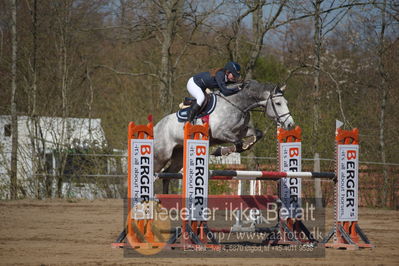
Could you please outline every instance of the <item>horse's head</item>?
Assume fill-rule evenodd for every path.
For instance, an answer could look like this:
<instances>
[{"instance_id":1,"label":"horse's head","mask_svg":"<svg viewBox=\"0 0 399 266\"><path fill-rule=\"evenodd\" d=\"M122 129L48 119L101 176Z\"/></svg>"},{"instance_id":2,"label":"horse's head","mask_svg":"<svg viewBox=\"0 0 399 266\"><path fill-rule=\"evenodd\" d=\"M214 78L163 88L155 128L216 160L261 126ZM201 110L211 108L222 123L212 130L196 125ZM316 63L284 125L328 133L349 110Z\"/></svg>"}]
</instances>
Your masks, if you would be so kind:
<instances>
[{"instance_id":1,"label":"horse's head","mask_svg":"<svg viewBox=\"0 0 399 266\"><path fill-rule=\"evenodd\" d=\"M284 92L286 87L285 85L281 87L276 86L272 89L267 97L265 108L267 115L275 120L277 124L287 130L292 128L295 124L292 116L291 115L287 104L288 102L284 97Z\"/></svg>"},{"instance_id":2,"label":"horse's head","mask_svg":"<svg viewBox=\"0 0 399 266\"><path fill-rule=\"evenodd\" d=\"M246 107L245 111L251 110L257 107L263 107L266 114L277 122L278 126L280 126L287 130L292 128L295 124L287 105L287 101L284 97L284 91L287 86L279 87L274 84L268 83L260 83L255 80L247 80L242 83L238 85L243 88L237 95L238 101L245 102Z\"/></svg>"}]
</instances>

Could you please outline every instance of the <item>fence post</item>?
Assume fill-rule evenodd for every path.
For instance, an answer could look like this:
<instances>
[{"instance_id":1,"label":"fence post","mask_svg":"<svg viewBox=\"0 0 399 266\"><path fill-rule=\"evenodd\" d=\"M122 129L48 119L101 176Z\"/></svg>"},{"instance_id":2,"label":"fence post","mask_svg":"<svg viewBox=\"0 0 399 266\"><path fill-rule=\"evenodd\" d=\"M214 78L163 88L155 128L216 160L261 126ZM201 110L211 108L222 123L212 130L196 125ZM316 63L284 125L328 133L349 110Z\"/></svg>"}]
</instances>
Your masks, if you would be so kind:
<instances>
[{"instance_id":1,"label":"fence post","mask_svg":"<svg viewBox=\"0 0 399 266\"><path fill-rule=\"evenodd\" d=\"M315 185L315 193L316 207L317 209L321 209L323 206L322 198L321 179L319 178L315 178L314 187ZM320 158L319 153L315 153L314 158L314 167L313 171L316 172L320 172Z\"/></svg>"}]
</instances>

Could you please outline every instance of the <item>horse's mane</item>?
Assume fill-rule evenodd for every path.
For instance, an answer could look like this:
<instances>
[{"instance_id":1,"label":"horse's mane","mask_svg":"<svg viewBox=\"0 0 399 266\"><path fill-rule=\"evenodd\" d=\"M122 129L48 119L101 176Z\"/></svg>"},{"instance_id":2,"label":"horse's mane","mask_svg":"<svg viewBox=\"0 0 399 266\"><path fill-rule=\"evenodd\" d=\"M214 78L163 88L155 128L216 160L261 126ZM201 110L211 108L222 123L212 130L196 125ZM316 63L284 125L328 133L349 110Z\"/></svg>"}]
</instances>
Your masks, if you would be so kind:
<instances>
[{"instance_id":1,"label":"horse's mane","mask_svg":"<svg viewBox=\"0 0 399 266\"><path fill-rule=\"evenodd\" d=\"M278 84L270 83L263 83L256 81L258 80L248 79L250 80L245 80L240 83L236 83L227 85L228 88L234 88L238 86L242 88L237 94L230 95L232 96L230 97L234 97L234 95L242 95L240 96L246 95L246 97L252 97L263 94L266 91L270 93L285 94L280 90L280 86Z\"/></svg>"},{"instance_id":2,"label":"horse's mane","mask_svg":"<svg viewBox=\"0 0 399 266\"><path fill-rule=\"evenodd\" d=\"M259 91L265 91L265 90L270 92L277 88L277 90L276 92L282 93L282 91L278 89L280 88L277 84L269 83L261 83L255 80L244 80L243 83L244 89L250 87L254 90Z\"/></svg>"}]
</instances>

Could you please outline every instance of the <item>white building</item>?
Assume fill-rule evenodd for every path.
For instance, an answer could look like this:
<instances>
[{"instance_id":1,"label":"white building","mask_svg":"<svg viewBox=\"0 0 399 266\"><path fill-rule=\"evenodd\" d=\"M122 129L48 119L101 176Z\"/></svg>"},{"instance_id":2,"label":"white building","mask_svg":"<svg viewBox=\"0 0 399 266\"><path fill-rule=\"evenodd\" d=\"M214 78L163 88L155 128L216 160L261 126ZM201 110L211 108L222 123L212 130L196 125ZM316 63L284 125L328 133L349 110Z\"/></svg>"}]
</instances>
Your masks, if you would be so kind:
<instances>
[{"instance_id":1,"label":"white building","mask_svg":"<svg viewBox=\"0 0 399 266\"><path fill-rule=\"evenodd\" d=\"M31 117L18 116L18 148L17 177L19 184L25 191L28 197L36 197L38 190L45 190L43 180L39 181L41 176L55 177L57 169L60 169L56 151L74 148L84 149L90 147L104 148L106 141L100 119L50 117L38 117L35 124ZM120 151L118 155L108 155L105 163L106 170L104 171L104 163L100 166L96 165L93 172L80 172L80 165L64 168L62 173L63 177L76 176L75 180L62 183L62 195L80 198L88 198L105 197L110 196L99 188L94 180L99 177L108 178L117 176L126 174L127 168L126 152ZM11 116L0 115L0 199L9 198L12 135L11 128ZM240 154L234 153L228 156L218 157L210 156L210 164L240 164ZM107 181L106 190L111 194L120 196L120 188L114 183ZM40 162L45 165L45 169L37 170L38 160L37 156L41 156ZM55 180L52 180L53 194L56 189ZM89 154L84 158L93 158L94 154Z\"/></svg>"},{"instance_id":2,"label":"white building","mask_svg":"<svg viewBox=\"0 0 399 266\"><path fill-rule=\"evenodd\" d=\"M35 124L31 117L23 116L18 116L18 159L17 166L18 170L17 177L19 182L24 185L27 182L33 182L35 174L33 154L38 153L45 154L47 169L52 172L56 166L56 159L53 151L73 147L100 147L105 145L106 139L102 128L100 119L74 118L46 117L38 117ZM12 139L11 124L11 116L1 115L0 118L0 198L7 198L6 192L9 186ZM30 192L28 187L27 192Z\"/></svg>"}]
</instances>

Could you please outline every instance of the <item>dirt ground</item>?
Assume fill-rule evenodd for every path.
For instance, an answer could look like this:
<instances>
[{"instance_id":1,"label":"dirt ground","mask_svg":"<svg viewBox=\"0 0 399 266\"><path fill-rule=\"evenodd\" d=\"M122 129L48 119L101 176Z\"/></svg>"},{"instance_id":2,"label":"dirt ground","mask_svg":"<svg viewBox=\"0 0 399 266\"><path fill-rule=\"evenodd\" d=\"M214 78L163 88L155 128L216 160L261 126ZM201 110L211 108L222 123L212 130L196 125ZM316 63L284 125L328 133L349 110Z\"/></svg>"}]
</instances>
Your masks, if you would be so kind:
<instances>
[{"instance_id":1,"label":"dirt ground","mask_svg":"<svg viewBox=\"0 0 399 266\"><path fill-rule=\"evenodd\" d=\"M40 265L73 265L80 264L87 265L96 264L119 265L125 264L136 265L182 265L186 264L195 265L259 265L263 264L284 265L399 265L399 246L397 242L399 237L399 211L360 208L360 216L360 225L376 248L352 251L327 249L325 257L319 258L251 258L250 254L245 258L172 258L124 257L123 249L111 248L111 244L117 236L121 229L123 218L123 200L97 200L93 201L83 200L72 201L60 200L35 201L29 200L21 200L17 201L0 201L0 264L5 265L25 264ZM331 227L331 216L327 216L327 228Z\"/></svg>"}]
</instances>

